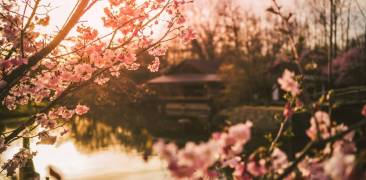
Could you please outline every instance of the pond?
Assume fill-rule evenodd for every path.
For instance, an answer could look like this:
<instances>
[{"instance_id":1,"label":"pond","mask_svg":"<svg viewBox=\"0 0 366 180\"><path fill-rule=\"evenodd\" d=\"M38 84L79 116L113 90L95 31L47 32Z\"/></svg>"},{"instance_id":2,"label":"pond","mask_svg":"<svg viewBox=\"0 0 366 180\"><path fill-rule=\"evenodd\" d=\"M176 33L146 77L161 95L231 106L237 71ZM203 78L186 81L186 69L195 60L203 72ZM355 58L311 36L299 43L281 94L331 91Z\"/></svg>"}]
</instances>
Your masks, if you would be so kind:
<instances>
[{"instance_id":1,"label":"pond","mask_svg":"<svg viewBox=\"0 0 366 180\"><path fill-rule=\"evenodd\" d=\"M166 169L166 164L152 154L151 148L154 141L160 138L183 145L188 140L198 141L207 138L210 133L205 127L197 126L197 123L181 123L175 119L165 119L154 113L147 116L143 113L127 113L119 112L109 109L109 113L104 113L97 109L88 117L76 118L68 123L65 127L68 131L66 135L60 136L55 145L35 145L39 140L36 138L31 141L31 150L38 153L33 159L34 166L37 173L44 179L50 175L50 169L61 175L63 179L70 179L74 180L81 179L117 179L136 180L143 179L160 180L171 179L169 173ZM22 141L18 140L2 154L2 161L11 158L22 146ZM12 129L12 125L5 125L7 130ZM4 174L0 179L5 179ZM64 129L60 129L60 132L53 133L60 133Z\"/></svg>"},{"instance_id":2,"label":"pond","mask_svg":"<svg viewBox=\"0 0 366 180\"><path fill-rule=\"evenodd\" d=\"M90 150L90 148L81 146L69 136L65 136L55 145L36 145L34 141L31 145L31 150L37 152L37 154L33 159L35 169L40 175L42 180L49 175L49 169L50 167L65 179L129 179L134 180L151 178L149 179L170 179L167 171L165 171L165 166L157 157L150 157L146 162L140 152L126 148L122 145L119 146L111 144L111 146L99 149ZM3 159L9 159L23 144L19 141L12 145L3 155Z\"/></svg>"}]
</instances>

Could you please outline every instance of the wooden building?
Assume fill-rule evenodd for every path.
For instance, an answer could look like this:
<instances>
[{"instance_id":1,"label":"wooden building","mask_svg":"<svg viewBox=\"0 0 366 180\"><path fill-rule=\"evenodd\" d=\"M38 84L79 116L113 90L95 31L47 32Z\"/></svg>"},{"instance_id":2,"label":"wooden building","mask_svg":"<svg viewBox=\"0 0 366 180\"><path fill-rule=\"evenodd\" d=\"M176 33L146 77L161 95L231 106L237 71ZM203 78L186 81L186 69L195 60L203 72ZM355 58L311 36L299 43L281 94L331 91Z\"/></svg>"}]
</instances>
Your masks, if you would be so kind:
<instances>
[{"instance_id":1,"label":"wooden building","mask_svg":"<svg viewBox=\"0 0 366 180\"><path fill-rule=\"evenodd\" d=\"M163 114L170 116L205 119L209 118L213 114L215 110L213 103L214 97L218 97L223 86L222 82L217 73L220 64L219 61L188 60L187 60L186 60L170 68L160 76L150 80L146 83L157 92L161 103L160 105L160 109Z\"/></svg>"}]
</instances>

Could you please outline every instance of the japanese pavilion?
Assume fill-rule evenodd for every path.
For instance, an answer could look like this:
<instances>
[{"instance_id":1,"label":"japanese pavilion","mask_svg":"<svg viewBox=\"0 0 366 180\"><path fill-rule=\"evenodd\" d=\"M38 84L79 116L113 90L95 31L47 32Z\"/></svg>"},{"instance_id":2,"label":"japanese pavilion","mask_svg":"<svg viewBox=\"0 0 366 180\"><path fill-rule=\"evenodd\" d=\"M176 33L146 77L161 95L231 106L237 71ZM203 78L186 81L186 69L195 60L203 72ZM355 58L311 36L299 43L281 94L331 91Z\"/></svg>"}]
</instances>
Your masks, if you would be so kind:
<instances>
[{"instance_id":1,"label":"japanese pavilion","mask_svg":"<svg viewBox=\"0 0 366 180\"><path fill-rule=\"evenodd\" d=\"M223 86L220 78L217 73L220 65L220 61L196 60L185 60L171 67L160 76L148 81L148 85L157 91L161 103L160 108L161 112L168 116L192 117L203 119L209 118L215 110L212 102L214 97L218 96Z\"/></svg>"}]
</instances>

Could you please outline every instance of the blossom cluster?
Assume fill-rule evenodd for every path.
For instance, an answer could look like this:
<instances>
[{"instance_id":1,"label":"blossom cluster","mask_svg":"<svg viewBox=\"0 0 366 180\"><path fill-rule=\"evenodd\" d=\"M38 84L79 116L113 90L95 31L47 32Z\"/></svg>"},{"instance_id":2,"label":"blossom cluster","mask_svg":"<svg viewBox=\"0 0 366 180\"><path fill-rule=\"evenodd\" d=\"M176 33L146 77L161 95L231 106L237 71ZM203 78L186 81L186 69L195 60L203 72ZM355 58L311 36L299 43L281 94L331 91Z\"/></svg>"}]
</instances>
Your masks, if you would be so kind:
<instances>
[{"instance_id":1,"label":"blossom cluster","mask_svg":"<svg viewBox=\"0 0 366 180\"><path fill-rule=\"evenodd\" d=\"M63 106L58 107L51 110L47 113L39 113L35 115L35 121L40 127L39 131L36 136L39 140L36 144L46 144L50 145L55 143L57 139L57 135L51 135L51 131L56 129L57 127L56 125L61 122L65 122L69 120L76 115L79 116L86 114L89 110L88 106L78 104L74 109L69 109ZM12 175L17 167L21 167L25 163L27 159L31 159L35 153L31 153L28 149L22 149L19 153L15 154L13 158L3 165L2 168L6 170L8 175ZM0 138L0 153L6 150L8 145L5 142L5 138ZM65 128L60 134L62 137L67 131Z\"/></svg>"},{"instance_id":2,"label":"blossom cluster","mask_svg":"<svg viewBox=\"0 0 366 180\"><path fill-rule=\"evenodd\" d=\"M12 159L8 160L7 162L3 164L1 168L6 170L7 171L7 175L10 176L14 174L16 169L20 166L24 166L27 161L28 160L32 158L36 153L29 151L31 150L25 149L21 149L19 152L14 155Z\"/></svg>"},{"instance_id":3,"label":"blossom cluster","mask_svg":"<svg viewBox=\"0 0 366 180\"><path fill-rule=\"evenodd\" d=\"M40 127L51 129L53 129L57 123L56 124L56 120L60 119L65 120L70 120L74 115L78 115L80 116L86 114L89 110L89 108L87 106L78 104L75 108L76 109L69 109L63 106L61 106L52 110L49 111L48 114L42 113L37 114L36 117L36 122L42 126Z\"/></svg>"},{"instance_id":4,"label":"blossom cluster","mask_svg":"<svg viewBox=\"0 0 366 180\"><path fill-rule=\"evenodd\" d=\"M1 1L0 11L3 13L0 17L1 24L0 25L0 33L2 34L0 38L0 46L1 52L0 61L0 79L12 71L16 68L24 64L28 64L28 60L26 57L31 54L37 49L41 47L44 43L39 39L40 33L34 30L36 26L42 26L42 23L38 22L30 23L29 26L29 31L23 31L22 38L22 53L12 53L15 55L5 58L1 57L6 52L12 52L14 47L19 45L18 41L21 33L21 26L23 19L21 15L15 13L19 7L18 4L12 1Z\"/></svg>"},{"instance_id":5,"label":"blossom cluster","mask_svg":"<svg viewBox=\"0 0 366 180\"><path fill-rule=\"evenodd\" d=\"M355 159L356 147L353 141L354 132L352 132L347 134L340 139L332 143L328 143L318 156L312 157L308 157L298 165L298 167L304 177L311 179L349 179L354 167L355 163ZM331 120L328 113L322 111L318 111L311 119L311 124L310 128L306 132L308 136L312 141L329 138L339 133L346 131L348 127L342 124L338 125L332 125ZM329 158L324 160L324 157L329 157Z\"/></svg>"},{"instance_id":6,"label":"blossom cluster","mask_svg":"<svg viewBox=\"0 0 366 180\"><path fill-rule=\"evenodd\" d=\"M287 69L286 69L283 74L282 77L278 79L278 83L280 84L282 90L286 91L287 92L291 93L292 96L296 96L300 94L301 92L300 85L295 79L295 73L290 71Z\"/></svg>"},{"instance_id":7,"label":"blossom cluster","mask_svg":"<svg viewBox=\"0 0 366 180\"><path fill-rule=\"evenodd\" d=\"M317 111L314 116L311 118L310 123L311 126L310 127L306 132L308 136L311 140L316 140L318 135L319 135L324 139L329 137L330 135L329 129L331 124L331 121L329 115L325 112L321 111Z\"/></svg>"},{"instance_id":8,"label":"blossom cluster","mask_svg":"<svg viewBox=\"0 0 366 180\"><path fill-rule=\"evenodd\" d=\"M125 1L109 0L109 6L104 9L104 16L102 19L106 28L110 28L114 31L114 35L109 39L104 36L99 35L98 31L92 27L84 25L79 25L76 29L77 35L66 45L71 48L66 50L56 48L52 52L33 67L34 73L28 74L21 79L19 83L12 88L2 103L10 110L16 109L19 105L23 105L33 102L37 103L51 101L56 99L70 87L90 80L100 85L107 83L111 77L118 77L123 69L132 70L136 70L142 66L137 60L138 54L141 49L147 50L151 56L155 57L153 62L147 66L150 71L155 72L159 70L160 60L158 59L166 53L166 47L159 42L165 38L172 38L169 36L160 38L157 42L156 39L157 33L146 33L159 24L163 24L167 30L167 35L184 39L189 40L193 38L193 31L185 27L185 22L181 12L182 6L191 1L185 0L152 0L141 2L133 0ZM27 53L21 57L12 57L3 61L0 56L0 64L3 68L5 75L9 73L16 68L28 62ZM6 41L10 44L15 44L17 39L11 35L20 33L14 30L10 32ZM34 53L42 47L36 47L29 53ZM33 44L37 36L31 36ZM28 32L34 32L32 28ZM9 27L16 28L9 24ZM4 86L7 85L5 81Z\"/></svg>"},{"instance_id":9,"label":"blossom cluster","mask_svg":"<svg viewBox=\"0 0 366 180\"><path fill-rule=\"evenodd\" d=\"M166 144L162 141L158 141L154 146L154 150L160 157L168 162L168 168L174 177L178 179L182 178L193 179L221 179L220 169L227 168L232 168L232 177L237 180L248 180L260 177L274 178L279 176L288 168L291 163L288 159L286 153L277 147L265 154L260 156L256 151L251 154L245 154L243 150L244 145L248 142L251 136L251 121L244 124L238 124L228 128L228 132L214 133L208 142L197 144L189 142L183 148L179 150L177 146L173 143ZM352 140L354 133L351 132L334 142L327 143L320 153L312 156L308 155L296 165L300 174L291 173L285 179L293 179L297 178L308 179L349 179L352 173L355 163L355 157L356 147ZM313 141L318 140L317 135L324 139L346 131L348 128L344 125L331 125L331 121L329 116L326 112L318 111L311 119L311 125L307 131L308 137ZM314 128L317 123L319 128Z\"/></svg>"},{"instance_id":10,"label":"blossom cluster","mask_svg":"<svg viewBox=\"0 0 366 180\"><path fill-rule=\"evenodd\" d=\"M191 142L187 143L183 149L179 150L176 145L172 143L166 144L162 141L158 141L154 146L154 149L160 157L168 162L168 167L175 178L190 178L194 179L203 177L210 178L216 177L217 173L209 168L214 165L218 161L225 162L229 165L231 161L235 161L237 155L242 152L244 146L250 138L251 134L250 130L252 125L251 121L244 124L238 124L229 128L227 132L219 133L214 133L209 141L205 143L196 144Z\"/></svg>"},{"instance_id":11,"label":"blossom cluster","mask_svg":"<svg viewBox=\"0 0 366 180\"><path fill-rule=\"evenodd\" d=\"M160 61L160 59L156 57L154 61L153 60L152 64L148 65L148 69L152 72L156 72L159 71Z\"/></svg>"},{"instance_id":12,"label":"blossom cluster","mask_svg":"<svg viewBox=\"0 0 366 180\"><path fill-rule=\"evenodd\" d=\"M82 105L78 104L75 108L76 109L69 109L63 106L54 109L49 111L48 114L42 113L37 114L35 119L37 123L44 130L41 130L38 134L38 138L41 140L36 144L53 144L57 141L57 136L51 135L50 132L58 127L55 126L61 122L65 122L71 119L74 115L80 116L85 114L89 111L89 107ZM66 130L62 132L61 131L61 135L65 134L68 131Z\"/></svg>"},{"instance_id":13,"label":"blossom cluster","mask_svg":"<svg viewBox=\"0 0 366 180\"><path fill-rule=\"evenodd\" d=\"M318 156L312 157L307 157L297 165L299 170L302 174L303 178L308 179L333 179L337 180L350 179L355 166L356 150L355 144L352 141L352 134L349 136L339 140L332 144L329 143L320 153Z\"/></svg>"}]
</instances>

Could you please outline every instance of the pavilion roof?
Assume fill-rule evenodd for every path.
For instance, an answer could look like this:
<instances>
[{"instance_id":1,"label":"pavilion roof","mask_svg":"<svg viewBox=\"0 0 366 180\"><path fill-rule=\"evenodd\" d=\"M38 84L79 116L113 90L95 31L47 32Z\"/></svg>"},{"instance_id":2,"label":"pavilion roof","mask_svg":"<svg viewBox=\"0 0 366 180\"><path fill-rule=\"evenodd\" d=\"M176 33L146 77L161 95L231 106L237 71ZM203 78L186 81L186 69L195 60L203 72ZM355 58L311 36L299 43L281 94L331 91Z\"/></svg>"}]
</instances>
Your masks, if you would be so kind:
<instances>
[{"instance_id":1,"label":"pavilion roof","mask_svg":"<svg viewBox=\"0 0 366 180\"><path fill-rule=\"evenodd\" d=\"M148 84L159 84L178 83L190 83L209 82L221 82L221 80L217 74L174 74L170 75L163 75L155 78L148 81Z\"/></svg>"}]
</instances>

